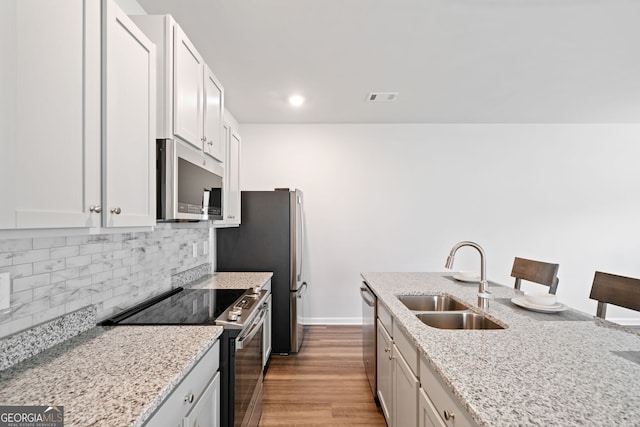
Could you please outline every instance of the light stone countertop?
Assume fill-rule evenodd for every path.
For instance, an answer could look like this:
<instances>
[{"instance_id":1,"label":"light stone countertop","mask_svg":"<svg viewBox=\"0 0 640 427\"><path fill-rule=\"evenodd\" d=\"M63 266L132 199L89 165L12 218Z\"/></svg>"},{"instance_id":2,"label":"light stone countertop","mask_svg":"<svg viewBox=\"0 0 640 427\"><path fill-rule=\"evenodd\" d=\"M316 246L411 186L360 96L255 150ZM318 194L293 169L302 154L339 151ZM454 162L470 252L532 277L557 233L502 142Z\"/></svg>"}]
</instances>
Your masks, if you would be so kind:
<instances>
[{"instance_id":1,"label":"light stone countertop","mask_svg":"<svg viewBox=\"0 0 640 427\"><path fill-rule=\"evenodd\" d=\"M509 302L516 294L513 288L502 286L490 286L490 292L500 300L491 302L488 311L489 317L508 326L503 330L444 330L426 326L397 299L396 294L449 294L477 309L477 285L449 280L449 273L363 273L362 276L376 294L381 302L414 340L419 352L441 377L479 425L486 426L536 425L541 426L640 426L640 334L636 331L572 311L564 313L575 316L568 320L556 314L535 313L527 311Z\"/></svg>"},{"instance_id":2,"label":"light stone countertop","mask_svg":"<svg viewBox=\"0 0 640 427\"><path fill-rule=\"evenodd\" d=\"M105 328L96 327L0 373L0 405L63 405L65 426L138 426L143 424L215 342L223 331L221 326L125 326Z\"/></svg>"},{"instance_id":3,"label":"light stone countertop","mask_svg":"<svg viewBox=\"0 0 640 427\"><path fill-rule=\"evenodd\" d=\"M140 426L149 418L221 335L223 328L219 326L190 326L133 326L95 327L5 370L0 372L0 405L58 405L64 407L65 426ZM186 284L184 288L217 289L244 289L266 285L273 273L215 273Z\"/></svg>"},{"instance_id":4,"label":"light stone countertop","mask_svg":"<svg viewBox=\"0 0 640 427\"><path fill-rule=\"evenodd\" d=\"M185 286L185 288L196 289L247 289L259 286L265 286L274 274L270 272L216 272L205 276Z\"/></svg>"}]
</instances>

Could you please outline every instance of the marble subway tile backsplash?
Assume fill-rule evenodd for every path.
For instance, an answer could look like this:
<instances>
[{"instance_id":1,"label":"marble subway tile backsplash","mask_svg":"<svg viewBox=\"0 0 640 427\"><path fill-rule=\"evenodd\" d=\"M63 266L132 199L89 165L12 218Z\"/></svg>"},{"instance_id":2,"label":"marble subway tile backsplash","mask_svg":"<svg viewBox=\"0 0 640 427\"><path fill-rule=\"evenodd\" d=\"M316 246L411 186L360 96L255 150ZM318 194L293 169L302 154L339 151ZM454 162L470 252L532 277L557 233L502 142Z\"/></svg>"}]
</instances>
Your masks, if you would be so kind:
<instances>
[{"instance_id":1,"label":"marble subway tile backsplash","mask_svg":"<svg viewBox=\"0 0 640 427\"><path fill-rule=\"evenodd\" d=\"M173 224L163 223L156 226L154 231L124 233L12 239L0 239L0 272L11 272L11 309L0 313L0 339L85 307L95 307L97 319L101 320L123 309L172 287L171 276L190 270L197 273L208 274L211 268L210 255L204 253L203 247L210 237L208 223ZM197 257L193 256L193 244L197 244Z\"/></svg>"}]
</instances>

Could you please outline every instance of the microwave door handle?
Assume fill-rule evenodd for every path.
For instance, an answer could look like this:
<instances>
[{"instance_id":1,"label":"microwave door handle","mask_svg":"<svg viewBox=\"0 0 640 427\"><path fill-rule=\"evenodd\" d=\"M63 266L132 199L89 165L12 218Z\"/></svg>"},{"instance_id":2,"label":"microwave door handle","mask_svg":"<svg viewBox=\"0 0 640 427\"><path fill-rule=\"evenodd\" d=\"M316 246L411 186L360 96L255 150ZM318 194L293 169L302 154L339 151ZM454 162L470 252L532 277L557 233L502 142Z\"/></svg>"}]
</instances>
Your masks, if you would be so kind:
<instances>
[{"instance_id":1,"label":"microwave door handle","mask_svg":"<svg viewBox=\"0 0 640 427\"><path fill-rule=\"evenodd\" d=\"M266 315L266 311L262 308L259 318L255 321L250 329L245 333L240 336L236 339L236 349L239 350L243 349L245 340L249 340L255 336L264 320Z\"/></svg>"}]
</instances>

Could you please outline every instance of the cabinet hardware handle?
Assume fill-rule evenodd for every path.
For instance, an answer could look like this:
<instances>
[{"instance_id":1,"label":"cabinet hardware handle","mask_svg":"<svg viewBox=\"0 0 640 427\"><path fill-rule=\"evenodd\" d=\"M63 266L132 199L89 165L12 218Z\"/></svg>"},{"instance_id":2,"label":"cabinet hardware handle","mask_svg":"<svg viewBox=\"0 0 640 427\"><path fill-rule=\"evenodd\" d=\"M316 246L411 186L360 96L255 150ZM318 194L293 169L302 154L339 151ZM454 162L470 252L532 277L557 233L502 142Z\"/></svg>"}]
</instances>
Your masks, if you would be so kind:
<instances>
[{"instance_id":1,"label":"cabinet hardware handle","mask_svg":"<svg viewBox=\"0 0 640 427\"><path fill-rule=\"evenodd\" d=\"M444 417L446 421L447 421L451 420L455 418L455 414L446 410L444 410Z\"/></svg>"},{"instance_id":2,"label":"cabinet hardware handle","mask_svg":"<svg viewBox=\"0 0 640 427\"><path fill-rule=\"evenodd\" d=\"M213 145L213 141L208 141L208 144L212 146Z\"/></svg>"},{"instance_id":3,"label":"cabinet hardware handle","mask_svg":"<svg viewBox=\"0 0 640 427\"><path fill-rule=\"evenodd\" d=\"M385 347L384 350L385 352L389 352L391 350L387 347Z\"/></svg>"},{"instance_id":4,"label":"cabinet hardware handle","mask_svg":"<svg viewBox=\"0 0 640 427\"><path fill-rule=\"evenodd\" d=\"M122 211L120 207L116 207L112 209L111 208L111 213L114 214L119 215Z\"/></svg>"},{"instance_id":5,"label":"cabinet hardware handle","mask_svg":"<svg viewBox=\"0 0 640 427\"><path fill-rule=\"evenodd\" d=\"M395 359L395 357L391 355L389 356L389 360L391 360Z\"/></svg>"},{"instance_id":6,"label":"cabinet hardware handle","mask_svg":"<svg viewBox=\"0 0 640 427\"><path fill-rule=\"evenodd\" d=\"M189 395L185 396L184 401L188 403L193 403L194 399L195 398L193 393L192 393Z\"/></svg>"},{"instance_id":7,"label":"cabinet hardware handle","mask_svg":"<svg viewBox=\"0 0 640 427\"><path fill-rule=\"evenodd\" d=\"M101 213L102 210L100 205L93 205L89 207L90 212Z\"/></svg>"}]
</instances>

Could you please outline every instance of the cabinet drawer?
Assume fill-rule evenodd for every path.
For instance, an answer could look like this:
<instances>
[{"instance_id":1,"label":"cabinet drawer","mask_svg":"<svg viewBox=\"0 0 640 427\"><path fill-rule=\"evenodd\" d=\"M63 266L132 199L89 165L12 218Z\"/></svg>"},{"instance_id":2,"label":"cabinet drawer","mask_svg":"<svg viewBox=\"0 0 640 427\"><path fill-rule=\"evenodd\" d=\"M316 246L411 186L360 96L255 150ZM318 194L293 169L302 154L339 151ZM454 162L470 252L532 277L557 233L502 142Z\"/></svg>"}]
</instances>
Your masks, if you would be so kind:
<instances>
[{"instance_id":1,"label":"cabinet drawer","mask_svg":"<svg viewBox=\"0 0 640 427\"><path fill-rule=\"evenodd\" d=\"M477 425L459 401L448 388L442 379L434 372L425 359L421 356L420 361L420 378L421 386L428 396L440 417L444 420L445 425L453 427L471 427ZM445 411L449 414L454 414L449 420L446 420Z\"/></svg>"},{"instance_id":2,"label":"cabinet drawer","mask_svg":"<svg viewBox=\"0 0 640 427\"><path fill-rule=\"evenodd\" d=\"M393 323L391 314L378 299L377 306L377 314L378 318L385 328L390 336L393 337L392 332L393 334L392 327Z\"/></svg>"},{"instance_id":3,"label":"cabinet drawer","mask_svg":"<svg viewBox=\"0 0 640 427\"><path fill-rule=\"evenodd\" d=\"M415 376L418 377L418 370L419 362L418 353L415 345L411 339L407 335L405 331L399 326L397 322L393 322L393 339L396 346Z\"/></svg>"},{"instance_id":4,"label":"cabinet drawer","mask_svg":"<svg viewBox=\"0 0 640 427\"><path fill-rule=\"evenodd\" d=\"M172 393L165 400L151 418L147 421L146 426L181 426L184 417L192 408L194 404L203 393L207 385L217 372L219 367L220 351L219 340L215 343L185 377Z\"/></svg>"}]
</instances>

